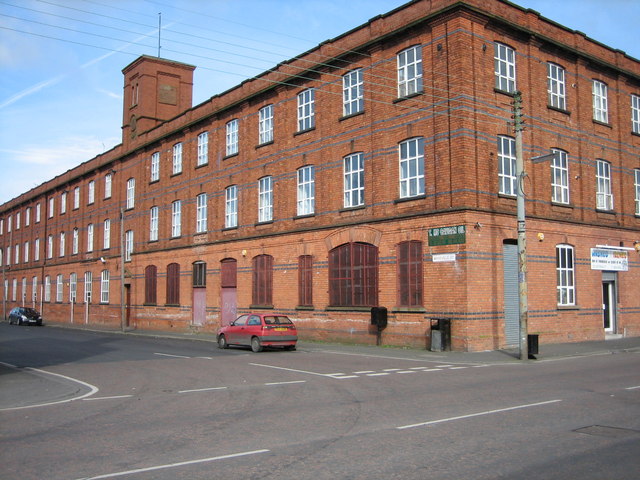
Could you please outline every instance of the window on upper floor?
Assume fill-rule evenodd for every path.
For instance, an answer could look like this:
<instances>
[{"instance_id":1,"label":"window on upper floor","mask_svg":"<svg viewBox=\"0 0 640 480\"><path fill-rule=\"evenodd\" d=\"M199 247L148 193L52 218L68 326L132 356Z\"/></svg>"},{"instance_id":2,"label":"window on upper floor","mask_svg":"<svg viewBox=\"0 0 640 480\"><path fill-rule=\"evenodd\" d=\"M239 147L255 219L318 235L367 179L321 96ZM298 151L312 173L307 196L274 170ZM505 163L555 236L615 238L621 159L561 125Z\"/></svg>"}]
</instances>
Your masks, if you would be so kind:
<instances>
[{"instance_id":1,"label":"window on upper floor","mask_svg":"<svg viewBox=\"0 0 640 480\"><path fill-rule=\"evenodd\" d=\"M566 110L566 96L565 73L565 69L559 65L549 62L547 65L547 70L548 74L547 78L548 94L548 106L562 110Z\"/></svg>"},{"instance_id":2,"label":"window on upper floor","mask_svg":"<svg viewBox=\"0 0 640 480\"><path fill-rule=\"evenodd\" d=\"M49 206L48 217L51 218L54 216L54 209L55 205L54 204L54 197L51 197L49 200Z\"/></svg>"},{"instance_id":3,"label":"window on upper floor","mask_svg":"<svg viewBox=\"0 0 640 480\"><path fill-rule=\"evenodd\" d=\"M238 197L237 195L238 191L236 185L232 185L225 188L225 228L234 228L238 226Z\"/></svg>"},{"instance_id":4,"label":"window on upper floor","mask_svg":"<svg viewBox=\"0 0 640 480\"><path fill-rule=\"evenodd\" d=\"M271 306L273 302L272 298L273 284L273 257L269 255L264 254L253 257L252 266L252 304L267 307Z\"/></svg>"},{"instance_id":5,"label":"window on upper floor","mask_svg":"<svg viewBox=\"0 0 640 480\"><path fill-rule=\"evenodd\" d=\"M267 105L259 110L258 128L259 138L259 143L260 145L268 143L273 142L274 138L273 128L274 126L273 122L274 120L273 105Z\"/></svg>"},{"instance_id":6,"label":"window on upper floor","mask_svg":"<svg viewBox=\"0 0 640 480\"><path fill-rule=\"evenodd\" d=\"M110 247L110 238L111 224L110 219L105 219L103 225L103 249L109 249Z\"/></svg>"},{"instance_id":7,"label":"window on upper floor","mask_svg":"<svg viewBox=\"0 0 640 480\"><path fill-rule=\"evenodd\" d=\"M13 219L12 215L9 215L7 219L7 233L10 233L12 230L12 225Z\"/></svg>"},{"instance_id":8,"label":"window on upper floor","mask_svg":"<svg viewBox=\"0 0 640 480\"><path fill-rule=\"evenodd\" d=\"M202 193L197 196L196 201L196 233L203 233L207 231L207 193Z\"/></svg>"},{"instance_id":9,"label":"window on upper floor","mask_svg":"<svg viewBox=\"0 0 640 480\"><path fill-rule=\"evenodd\" d=\"M423 305L423 244L421 241L414 240L401 242L397 246L397 264L398 298L398 305L402 307L415 307Z\"/></svg>"},{"instance_id":10,"label":"window on upper floor","mask_svg":"<svg viewBox=\"0 0 640 480\"><path fill-rule=\"evenodd\" d=\"M364 205L364 157L363 153L354 153L343 158L344 178L344 201L343 203L345 208L351 208Z\"/></svg>"},{"instance_id":11,"label":"window on upper floor","mask_svg":"<svg viewBox=\"0 0 640 480\"><path fill-rule=\"evenodd\" d=\"M20 244L16 244L14 247L14 254L15 252L14 260L14 264L18 264L20 260Z\"/></svg>"},{"instance_id":12,"label":"window on upper floor","mask_svg":"<svg viewBox=\"0 0 640 480\"><path fill-rule=\"evenodd\" d=\"M23 257L24 263L28 263L29 261L29 254L30 248L29 250L30 245L29 241L26 241L24 244L24 252L23 250L24 259Z\"/></svg>"},{"instance_id":13,"label":"window on upper floor","mask_svg":"<svg viewBox=\"0 0 640 480\"><path fill-rule=\"evenodd\" d=\"M494 61L495 83L495 89L509 93L515 93L516 89L516 74L515 51L509 46L499 43L494 43Z\"/></svg>"},{"instance_id":14,"label":"window on upper floor","mask_svg":"<svg viewBox=\"0 0 640 480\"><path fill-rule=\"evenodd\" d=\"M597 80L592 80L593 120L603 123L608 123L608 88L605 83Z\"/></svg>"},{"instance_id":15,"label":"window on upper floor","mask_svg":"<svg viewBox=\"0 0 640 480\"><path fill-rule=\"evenodd\" d=\"M610 163L604 160L598 159L596 161L596 208L599 210L613 210L613 197L611 179L611 167Z\"/></svg>"},{"instance_id":16,"label":"window on upper floor","mask_svg":"<svg viewBox=\"0 0 640 480\"><path fill-rule=\"evenodd\" d=\"M0 219L0 234L1 236L4 232L4 219Z\"/></svg>"},{"instance_id":17,"label":"window on upper floor","mask_svg":"<svg viewBox=\"0 0 640 480\"><path fill-rule=\"evenodd\" d=\"M25 213L25 226L30 226L31 218L31 207L27 207ZM2 230L0 227L0 234L2 234Z\"/></svg>"},{"instance_id":18,"label":"window on upper floor","mask_svg":"<svg viewBox=\"0 0 640 480\"><path fill-rule=\"evenodd\" d=\"M159 211L159 207L153 206L150 210L149 238L149 241L158 241L158 231L159 225L158 226L159 217L158 219Z\"/></svg>"},{"instance_id":19,"label":"window on upper floor","mask_svg":"<svg viewBox=\"0 0 640 480\"><path fill-rule=\"evenodd\" d=\"M172 153L172 174L175 175L182 173L182 143L178 143L173 146Z\"/></svg>"},{"instance_id":20,"label":"window on upper floor","mask_svg":"<svg viewBox=\"0 0 640 480\"><path fill-rule=\"evenodd\" d=\"M125 256L124 260L127 261L131 261L131 256L134 250L134 234L133 230L127 230L125 233Z\"/></svg>"},{"instance_id":21,"label":"window on upper floor","mask_svg":"<svg viewBox=\"0 0 640 480\"><path fill-rule=\"evenodd\" d=\"M569 195L569 168L567 152L557 149L551 149L555 154L550 164L551 170L552 202L564 204L568 204L570 200Z\"/></svg>"},{"instance_id":22,"label":"window on upper floor","mask_svg":"<svg viewBox=\"0 0 640 480\"><path fill-rule=\"evenodd\" d=\"M299 93L297 97L297 108L298 132L301 132L315 128L315 88L310 88Z\"/></svg>"},{"instance_id":23,"label":"window on upper floor","mask_svg":"<svg viewBox=\"0 0 640 480\"><path fill-rule=\"evenodd\" d=\"M87 199L88 204L93 204L95 201L95 181L91 180L88 184L88 201Z\"/></svg>"},{"instance_id":24,"label":"window on upper floor","mask_svg":"<svg viewBox=\"0 0 640 480\"><path fill-rule=\"evenodd\" d=\"M640 216L640 169L635 169L634 172L634 180L635 200L635 215Z\"/></svg>"},{"instance_id":25,"label":"window on upper floor","mask_svg":"<svg viewBox=\"0 0 640 480\"><path fill-rule=\"evenodd\" d=\"M66 248L65 241L66 237L65 232L61 232L60 234L59 245L59 255L60 257L64 257Z\"/></svg>"},{"instance_id":26,"label":"window on upper floor","mask_svg":"<svg viewBox=\"0 0 640 480\"><path fill-rule=\"evenodd\" d=\"M73 204L73 208L74 210L79 208L80 204L80 187L75 187L74 190Z\"/></svg>"},{"instance_id":27,"label":"window on upper floor","mask_svg":"<svg viewBox=\"0 0 640 480\"><path fill-rule=\"evenodd\" d=\"M15 216L16 218L16 230L19 230L21 225L21 213L19 212L17 212Z\"/></svg>"},{"instance_id":28,"label":"window on upper floor","mask_svg":"<svg viewBox=\"0 0 640 480\"><path fill-rule=\"evenodd\" d=\"M104 180L104 198L106 199L111 197L112 195L112 175L113 174L109 173L105 175Z\"/></svg>"},{"instance_id":29,"label":"window on upper floor","mask_svg":"<svg viewBox=\"0 0 640 480\"><path fill-rule=\"evenodd\" d=\"M88 252L92 252L94 248L94 225L92 224L88 224L87 229L87 247L86 251Z\"/></svg>"},{"instance_id":30,"label":"window on upper floor","mask_svg":"<svg viewBox=\"0 0 640 480\"><path fill-rule=\"evenodd\" d=\"M273 220L273 183L271 175L258 180L258 222L268 222Z\"/></svg>"},{"instance_id":31,"label":"window on upper floor","mask_svg":"<svg viewBox=\"0 0 640 480\"><path fill-rule=\"evenodd\" d=\"M203 132L198 135L197 140L197 161L196 166L202 166L208 164L208 132Z\"/></svg>"},{"instance_id":32,"label":"window on upper floor","mask_svg":"<svg viewBox=\"0 0 640 480\"><path fill-rule=\"evenodd\" d=\"M64 214L66 213L67 203L67 193L65 192L64 191L61 195L60 210L60 214Z\"/></svg>"},{"instance_id":33,"label":"window on upper floor","mask_svg":"<svg viewBox=\"0 0 640 480\"><path fill-rule=\"evenodd\" d=\"M48 235L47 240L47 250L46 255L47 259L51 259L53 255L53 235Z\"/></svg>"},{"instance_id":34,"label":"window on upper floor","mask_svg":"<svg viewBox=\"0 0 640 480\"><path fill-rule=\"evenodd\" d=\"M297 216L313 215L315 211L315 167L312 165L308 165L298 169L297 174Z\"/></svg>"},{"instance_id":35,"label":"window on upper floor","mask_svg":"<svg viewBox=\"0 0 640 480\"><path fill-rule=\"evenodd\" d=\"M556 261L557 283L557 306L572 306L576 304L575 299L576 294L575 289L575 278L574 251L573 247L569 245L556 245Z\"/></svg>"},{"instance_id":36,"label":"window on upper floor","mask_svg":"<svg viewBox=\"0 0 640 480\"><path fill-rule=\"evenodd\" d=\"M364 92L363 69L359 68L349 72L342 77L343 82L343 116L350 116L362 112L364 109Z\"/></svg>"},{"instance_id":37,"label":"window on upper floor","mask_svg":"<svg viewBox=\"0 0 640 480\"><path fill-rule=\"evenodd\" d=\"M126 209L130 209L134 208L135 202L135 178L131 178L127 180L127 188Z\"/></svg>"},{"instance_id":38,"label":"window on upper floor","mask_svg":"<svg viewBox=\"0 0 640 480\"><path fill-rule=\"evenodd\" d=\"M640 134L640 96L632 94L631 97L631 122L632 132L636 134Z\"/></svg>"},{"instance_id":39,"label":"window on upper floor","mask_svg":"<svg viewBox=\"0 0 640 480\"><path fill-rule=\"evenodd\" d=\"M499 194L514 196L517 194L516 160L515 147L515 139L505 136L499 136L497 141L498 159Z\"/></svg>"},{"instance_id":40,"label":"window on upper floor","mask_svg":"<svg viewBox=\"0 0 640 480\"><path fill-rule=\"evenodd\" d=\"M239 139L239 122L236 118L226 123L226 132L225 136L226 146L226 156L234 155L238 153L239 149L238 145Z\"/></svg>"},{"instance_id":41,"label":"window on upper floor","mask_svg":"<svg viewBox=\"0 0 640 480\"><path fill-rule=\"evenodd\" d=\"M160 152L155 152L151 155L150 172L150 182L155 182L159 180L160 176Z\"/></svg>"},{"instance_id":42,"label":"window on upper floor","mask_svg":"<svg viewBox=\"0 0 640 480\"><path fill-rule=\"evenodd\" d=\"M397 55L397 66L398 98L406 97L423 91L422 54L422 47L418 45L404 50Z\"/></svg>"},{"instance_id":43,"label":"window on upper floor","mask_svg":"<svg viewBox=\"0 0 640 480\"><path fill-rule=\"evenodd\" d=\"M36 238L34 242L34 261L39 261L40 259L40 239L38 238Z\"/></svg>"},{"instance_id":44,"label":"window on upper floor","mask_svg":"<svg viewBox=\"0 0 640 480\"><path fill-rule=\"evenodd\" d=\"M172 213L171 220L172 218L171 227L171 234L172 238L179 237L181 236L181 200L177 200L172 203Z\"/></svg>"},{"instance_id":45,"label":"window on upper floor","mask_svg":"<svg viewBox=\"0 0 640 480\"><path fill-rule=\"evenodd\" d=\"M72 234L72 254L78 254L79 244L79 232L78 228L74 228Z\"/></svg>"},{"instance_id":46,"label":"window on upper floor","mask_svg":"<svg viewBox=\"0 0 640 480\"><path fill-rule=\"evenodd\" d=\"M425 194L424 161L424 149L422 137L417 137L399 143L399 164L400 198L408 198L423 195Z\"/></svg>"},{"instance_id":47,"label":"window on upper floor","mask_svg":"<svg viewBox=\"0 0 640 480\"><path fill-rule=\"evenodd\" d=\"M38 223L41 221L41 205L42 204L38 203L36 205L35 222Z\"/></svg>"}]
</instances>

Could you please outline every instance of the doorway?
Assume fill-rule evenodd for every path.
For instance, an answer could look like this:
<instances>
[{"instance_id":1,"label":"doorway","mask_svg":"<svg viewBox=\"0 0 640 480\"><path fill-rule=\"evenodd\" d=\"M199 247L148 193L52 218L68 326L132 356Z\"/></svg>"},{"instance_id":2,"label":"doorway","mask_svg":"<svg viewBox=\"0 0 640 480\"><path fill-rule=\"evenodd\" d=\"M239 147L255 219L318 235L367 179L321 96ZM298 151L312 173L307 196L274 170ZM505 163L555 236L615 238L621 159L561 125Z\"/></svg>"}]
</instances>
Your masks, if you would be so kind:
<instances>
[{"instance_id":1,"label":"doorway","mask_svg":"<svg viewBox=\"0 0 640 480\"><path fill-rule=\"evenodd\" d=\"M603 326L605 333L614 334L617 332L616 312L616 306L617 302L616 297L616 272L603 272L602 289L602 302L603 322Z\"/></svg>"},{"instance_id":2,"label":"doorway","mask_svg":"<svg viewBox=\"0 0 640 480\"><path fill-rule=\"evenodd\" d=\"M518 248L517 244L510 240L506 240L503 244L503 279L504 301L504 328L505 346L509 347L518 346L520 337L520 310L518 272Z\"/></svg>"},{"instance_id":3,"label":"doorway","mask_svg":"<svg viewBox=\"0 0 640 480\"><path fill-rule=\"evenodd\" d=\"M236 259L228 258L221 261L221 315L220 320L222 326L228 325L236 319L237 311L237 264Z\"/></svg>"}]
</instances>

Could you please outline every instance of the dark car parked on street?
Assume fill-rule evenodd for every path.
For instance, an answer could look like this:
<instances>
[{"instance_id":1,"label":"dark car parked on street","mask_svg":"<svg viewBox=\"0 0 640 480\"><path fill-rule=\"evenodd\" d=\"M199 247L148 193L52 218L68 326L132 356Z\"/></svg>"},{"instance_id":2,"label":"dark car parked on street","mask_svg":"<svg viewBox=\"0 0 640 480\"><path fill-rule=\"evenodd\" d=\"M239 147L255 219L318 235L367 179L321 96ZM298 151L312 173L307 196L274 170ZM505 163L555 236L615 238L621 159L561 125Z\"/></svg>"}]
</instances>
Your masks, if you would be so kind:
<instances>
[{"instance_id":1,"label":"dark car parked on street","mask_svg":"<svg viewBox=\"0 0 640 480\"><path fill-rule=\"evenodd\" d=\"M9 316L9 323L11 324L24 325L22 324L36 325L41 326L43 322L42 317L39 312L32 308L26 307L15 307L10 311Z\"/></svg>"}]
</instances>

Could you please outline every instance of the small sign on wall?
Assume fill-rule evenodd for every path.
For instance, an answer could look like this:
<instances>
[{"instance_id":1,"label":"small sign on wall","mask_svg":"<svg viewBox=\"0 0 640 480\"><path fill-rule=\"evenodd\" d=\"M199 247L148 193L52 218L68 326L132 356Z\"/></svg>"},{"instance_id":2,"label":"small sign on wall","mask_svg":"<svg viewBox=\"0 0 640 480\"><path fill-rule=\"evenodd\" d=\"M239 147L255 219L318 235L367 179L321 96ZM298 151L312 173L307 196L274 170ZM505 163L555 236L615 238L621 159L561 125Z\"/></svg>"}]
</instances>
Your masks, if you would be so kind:
<instances>
[{"instance_id":1,"label":"small sign on wall","mask_svg":"<svg viewBox=\"0 0 640 480\"><path fill-rule=\"evenodd\" d=\"M435 262L455 262L456 260L456 253L447 253L443 254L433 254L432 257L432 261Z\"/></svg>"},{"instance_id":2,"label":"small sign on wall","mask_svg":"<svg viewBox=\"0 0 640 480\"><path fill-rule=\"evenodd\" d=\"M434 228L429 229L428 234L428 242L429 246L436 246L458 244L462 244L466 243L466 230L464 225L460 225L458 226L454 226Z\"/></svg>"},{"instance_id":3,"label":"small sign on wall","mask_svg":"<svg viewBox=\"0 0 640 480\"><path fill-rule=\"evenodd\" d=\"M594 270L623 271L628 271L628 252L623 250L596 248L591 248L591 269Z\"/></svg>"}]
</instances>

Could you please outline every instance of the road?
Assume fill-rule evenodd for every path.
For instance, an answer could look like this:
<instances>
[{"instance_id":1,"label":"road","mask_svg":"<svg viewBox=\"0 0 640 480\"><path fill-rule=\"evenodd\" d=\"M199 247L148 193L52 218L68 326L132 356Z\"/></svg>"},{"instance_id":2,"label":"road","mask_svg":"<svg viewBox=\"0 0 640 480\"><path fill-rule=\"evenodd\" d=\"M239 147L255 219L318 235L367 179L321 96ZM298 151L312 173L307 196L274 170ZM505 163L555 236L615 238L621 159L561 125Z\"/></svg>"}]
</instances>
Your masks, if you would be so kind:
<instances>
[{"instance_id":1,"label":"road","mask_svg":"<svg viewBox=\"0 0 640 480\"><path fill-rule=\"evenodd\" d=\"M356 349L301 344L296 352L267 351L256 354L244 349L219 350L209 342L93 332L47 327L18 327L0 323L0 477L5 480L150 479L416 479L639 479L640 475L640 360L638 352L540 362L483 364L447 363L418 351L373 348L364 354Z\"/></svg>"}]
</instances>

